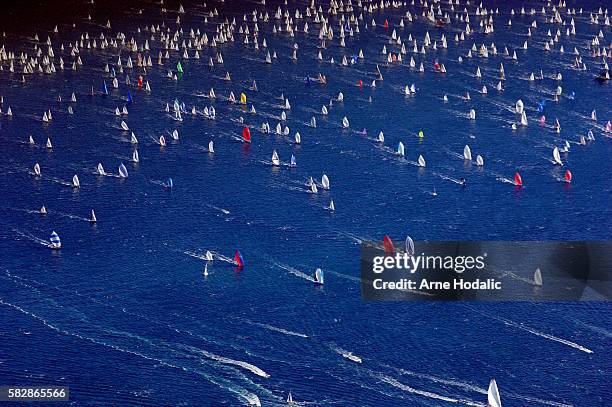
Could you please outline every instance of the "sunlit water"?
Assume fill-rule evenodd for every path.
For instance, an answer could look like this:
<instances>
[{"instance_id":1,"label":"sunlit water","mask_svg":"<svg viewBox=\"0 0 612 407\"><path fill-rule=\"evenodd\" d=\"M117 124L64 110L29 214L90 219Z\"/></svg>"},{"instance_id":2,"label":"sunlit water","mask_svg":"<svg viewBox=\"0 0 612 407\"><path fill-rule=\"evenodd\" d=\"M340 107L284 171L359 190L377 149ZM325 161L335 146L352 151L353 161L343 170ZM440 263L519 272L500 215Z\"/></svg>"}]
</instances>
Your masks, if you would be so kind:
<instances>
[{"instance_id":1,"label":"sunlit water","mask_svg":"<svg viewBox=\"0 0 612 407\"><path fill-rule=\"evenodd\" d=\"M541 50L549 26L539 14L528 51L520 49L533 17L516 15L508 29L509 5L500 6L493 35L477 33L461 44L453 41L463 22L438 30L421 19L401 29L397 26L404 9L374 12L378 26L346 38L346 49L339 48L337 38L323 52L325 62L316 62L318 25L309 20L310 34L297 33L298 62L289 59L293 42L285 33L272 34L272 23L259 23L260 35L279 56L270 66L263 63L266 51L241 44L244 36L236 33L236 43L220 46L225 64L208 67L213 48L205 47L199 60L182 61L184 72L175 82L165 76L182 54L173 51L163 67L148 68L149 94L134 86L140 69L126 69L118 88L105 97L87 95L112 80L103 71L104 63L116 64L118 50L81 49L84 66L52 75L34 74L24 84L6 68L0 75L4 114L10 104L14 117L1 117L0 320L0 382L18 385L53 384L70 386L72 400L79 405L196 405L283 404L290 389L295 399L310 405L485 405L488 380L496 377L505 405L603 405L610 397L610 306L604 303L518 304L434 303L367 303L360 300L358 240L411 235L414 239L519 240L610 239L611 225L610 142L602 128L611 117L610 88L592 80L601 68L601 59L588 56L588 42L602 27L588 24L588 14L576 17L578 35L569 37L560 25L565 53ZM175 31L177 12L160 15L157 6L146 5L142 16L133 10L112 16L113 31L85 21L85 7L75 29L60 24L60 34L52 34L53 22L37 31L42 42L50 34L57 55L73 61L59 46L86 31L95 38L121 31L141 42L147 37L135 28L164 22ZM394 27L405 41L410 32L420 45L427 30L435 41L445 32L450 48L413 57L425 65L425 74L408 68L411 46L401 65L386 66L382 46L399 51L386 40ZM176 98L199 111L212 104L218 113L215 121L185 113L183 122L175 122L163 109ZM202 261L184 252L214 251L230 258L239 248L247 264L241 271L222 261L211 262L205 279ZM484 43L517 50L518 63L502 56L465 59L468 48ZM203 7L187 4L181 27L213 33L219 18L203 24ZM289 137L261 133L258 129L265 120L274 128L281 113L281 94L289 98ZM139 139L140 164L129 163L133 148L119 124L123 118ZM305 185L309 175L319 181L324 172L331 180L331 189L312 196ZM511 130L518 117L509 110L520 97L525 103L530 125ZM548 125L560 118L562 133L538 125L537 103L545 98ZM26 37L7 33L7 47L33 50L31 30ZM127 180L93 174L99 161L112 174L123 161L129 172ZM221 15L238 18L256 4L217 5ZM551 165L552 147L572 144L563 168ZM284 163L294 154L297 168L273 168L266 164L275 148ZM485 159L482 169L459 158L465 144ZM62 237L63 249L54 252L40 244L54 229ZM362 48L366 58L349 68L337 65L343 55L355 55ZM248 94L247 110L223 100L231 92ZM252 145L236 142L241 133L240 115L251 128ZM309 278L318 266L326 271L326 286L315 288ZM578 47L589 71L572 70L573 48ZM133 97L128 116L117 118L113 109L123 106L129 89ZM501 61L507 76L505 92L495 91ZM342 90L345 102L334 102L326 118L318 112ZM518 169L525 184L521 190L500 179L511 179ZM326 86L304 83L321 72L329 78ZM575 143L592 128L596 139L583 147ZM404 161L392 154L400 140L406 145ZM446 65L447 75L432 72L435 58ZM571 185L558 181L568 167L575 176ZM546 79L529 82L523 78L542 69ZM376 63L385 77L371 88ZM550 100L558 84L565 92L559 103ZM66 187L75 173L80 177L81 189ZM404 85L416 85L417 95L403 96ZM29 174L35 162L41 163L42 178ZM42 124L42 112L52 109L52 123ZM386 150L372 140L383 130ZM171 192L160 185L170 176L175 183ZM218 100L201 98L213 86ZM291 143L296 130L303 136L301 146ZM427 160L425 169L414 166L420 154ZM362 358L361 365L344 357L350 352ZM34 212L44 203L49 212L45 217ZM605 28L602 44L610 43L610 28ZM156 65L159 42L154 42L152 58ZM350 130L340 128L344 116L350 120ZM99 223L86 222L92 208ZM213 139L215 154L203 151ZM337 211L324 209L333 197ZM154 141L165 133L166 148ZM386 17L392 25L387 32L381 25ZM561 83L551 78L559 71L564 75ZM591 110L597 109L598 122L590 120ZM133 79L130 88L124 84L125 73ZM466 189L453 181L466 177ZM475 108L476 121L465 118ZM179 131L176 142L166 132ZM316 116L317 129L306 125ZM31 133L37 146L26 145ZM54 148L43 148L48 136ZM258 92L248 90L256 79ZM470 91L469 103L459 98ZM78 102L68 102L74 90ZM232 82L221 80L230 71ZM258 114L247 113L253 103ZM484 78L474 77L479 66ZM486 84L488 95L478 92Z\"/></svg>"}]
</instances>

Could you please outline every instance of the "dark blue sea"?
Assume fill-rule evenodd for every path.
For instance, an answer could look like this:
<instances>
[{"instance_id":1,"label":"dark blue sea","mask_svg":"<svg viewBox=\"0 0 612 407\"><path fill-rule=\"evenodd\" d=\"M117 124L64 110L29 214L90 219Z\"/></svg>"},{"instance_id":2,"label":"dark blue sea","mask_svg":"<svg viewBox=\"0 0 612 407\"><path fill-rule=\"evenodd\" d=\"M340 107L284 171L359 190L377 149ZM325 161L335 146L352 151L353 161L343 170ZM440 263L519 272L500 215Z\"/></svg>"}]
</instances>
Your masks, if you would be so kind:
<instances>
[{"instance_id":1,"label":"dark blue sea","mask_svg":"<svg viewBox=\"0 0 612 407\"><path fill-rule=\"evenodd\" d=\"M601 48L612 42L610 27L590 23L588 14L606 2L566 2L585 13L575 15L576 35L565 36L570 19L563 10L566 25L546 23L541 11L546 2L484 2L486 7L498 7L494 34L484 35L473 3L469 6L472 35L455 43L466 23L455 20L439 29L421 16L422 6L409 6L364 12L359 32L345 38L346 47L339 47L339 15L329 19L335 36L322 51L324 62L317 61L319 25L307 17L295 21L299 31L291 38L274 16L276 9L304 12L309 3L291 0L288 4L224 3L183 3L187 14L178 14L178 2L165 2L166 14L157 2L114 3L111 7L80 3L36 24L9 27L0 42L16 55L14 74L9 71L9 60L1 61L0 198L0 385L69 385L72 406L131 405L195 406L284 405L288 392L303 406L486 406L488 382L495 377L505 406L610 406L611 388L612 307L606 302L364 302L360 290L360 241L411 238L419 240L609 240L612 236L612 141L604 126L612 117L612 89L595 81L604 58L590 56L590 41L602 30ZM203 46L198 59L182 59L182 41L189 42L191 28L212 39L219 24L236 17L235 42ZM21 75L20 52L34 58L36 44L47 54L47 36L52 40L57 73ZM123 46L101 49L100 35L115 40L119 32L141 45L149 38L153 67L136 67L136 55ZM163 32L180 30L179 47L158 67L159 37L144 28L163 24ZM401 50L388 40L394 29L408 47L401 63L387 64L381 49ZM205 278L202 257L207 250L231 258L238 249L246 264L240 269L219 258L209 264ZM259 21L259 51L253 48L253 9L269 11L270 22ZM292 106L286 111L289 136L275 134L284 96ZM473 44L497 45L498 55L466 57ZM427 31L438 48L414 55L409 33L420 47ZM518 98L523 100L529 124L511 129L518 116L512 110ZM317 183L326 173L331 187L310 195L306 183L311 175ZM284 163L294 154L298 166L274 168L267 163L275 149ZM485 159L482 168L461 158L465 144ZM563 147L567 139L571 149L561 155L564 167L551 164L553 146ZM73 72L69 44L79 41L82 64ZM113 175L124 162L129 178L96 175L98 162ZM53 230L62 238L61 251L43 246ZM317 266L325 271L326 285L317 288L310 279ZM553 51L543 50L549 31L562 31ZM186 107L182 123L173 119L172 106L175 98ZM362 49L366 58L344 68L339 62ZM247 94L247 106L227 102L230 92ZM574 47L579 51L587 71L573 69ZM505 91L497 92L500 62L506 70ZM251 127L252 144L239 142L244 125ZM184 72L175 79L166 77L180 59ZM119 88L113 90L106 64L118 74ZM321 73L327 77L327 86L305 80ZM419 18L398 27L407 9ZM136 86L140 74L151 85L151 93ZM406 146L404 159L393 154L400 140ZM217 119L206 119L201 112L213 105ZM409 66L410 57L426 68L422 74ZM433 72L436 59L447 67L447 74ZM510 183L517 171L523 178L522 189ZM377 63L384 78L372 87ZM271 64L264 64L267 49L278 56ZM249 45L237 29L249 25ZM263 121L273 126L270 135L259 131ZM416 93L406 97L403 87L415 84ZM116 116L114 108L127 106L128 115ZM574 175L571 183L562 182L566 168ZM40 163L41 177L32 176L33 164ZM552 101L556 87L563 88L559 102ZM50 109L53 120L44 124L41 116ZM578 144L591 129L595 140ZM516 61L503 55L504 46L518 57ZM220 14L205 21L205 14L216 8ZM68 186L76 173L82 187ZM420 154L427 160L424 168L415 165ZM162 186L170 176L175 186L170 190ZM334 98L327 117L319 113ZM129 161L136 147L141 162ZM361 358L362 364L348 359L349 352ZM132 130L138 139L137 147L129 142ZM93 208L99 222L87 221ZM297 62L289 59L297 42ZM342 118L349 118L350 128L342 129ZM204 151L212 139L215 154ZM444 33L449 48L438 46ZM471 108L476 111L476 120L466 118ZM105 80L110 94L99 94ZM384 146L374 140L383 130ZM204 98L213 87L217 99ZM325 209L333 198L336 212ZM303 143L292 143L298 130ZM525 33L536 19L531 38ZM165 133L166 147L156 141ZM125 68L130 55L135 67ZM131 131L120 130L123 119ZM560 134L552 127L558 117ZM178 141L168 135L178 129ZM308 126L314 115L318 127ZM44 204L48 215L37 213ZM537 123L543 113L547 125Z\"/></svg>"}]
</instances>

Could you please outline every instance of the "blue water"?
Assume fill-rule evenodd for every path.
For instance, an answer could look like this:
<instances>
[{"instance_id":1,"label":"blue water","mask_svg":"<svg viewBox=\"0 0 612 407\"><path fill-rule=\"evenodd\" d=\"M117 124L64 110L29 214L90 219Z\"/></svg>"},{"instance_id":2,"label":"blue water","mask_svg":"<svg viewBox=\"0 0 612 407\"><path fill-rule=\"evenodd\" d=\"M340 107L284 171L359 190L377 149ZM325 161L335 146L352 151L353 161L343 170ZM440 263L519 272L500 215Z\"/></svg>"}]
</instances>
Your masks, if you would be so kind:
<instances>
[{"instance_id":1,"label":"blue water","mask_svg":"<svg viewBox=\"0 0 612 407\"><path fill-rule=\"evenodd\" d=\"M602 29L601 44L610 44L610 28L588 24L588 13L576 16L577 36L565 37L565 27L546 24L540 14L527 50L517 49L517 63L501 55L505 44L511 52L521 46L533 17L516 15L508 29L510 5L499 2L494 35L475 34L459 44L453 38L466 24L457 22L440 30L420 19L402 29L397 26L405 8L380 10L363 17L378 24L348 38L345 50L338 46L338 26L320 64L315 59L319 25L309 20L310 33L297 32L298 62L289 60L293 39L260 21L260 35L279 56L271 65L264 64L265 50L242 45L243 35L220 47L225 64L208 67L214 48L203 47L200 60L183 60L184 73L175 81L165 76L183 53L171 52L163 67L156 66L159 41L152 42L154 67L146 70L152 93L135 88L139 68L127 69L108 96L89 96L90 88L112 80L103 70L105 63L116 65L118 49L81 49L82 68L28 76L24 85L4 61L0 78L3 114L11 105L14 117L1 116L0 301L0 383L14 385L67 385L74 405L244 405L259 399L262 405L283 405L288 392L307 406L485 405L488 380L496 378L505 406L568 405L606 405L610 398L611 307L606 303L370 303L360 300L358 240L393 238L488 240L608 240L612 235L610 141L602 127L612 116L610 87L592 80L601 69L601 58L589 57L588 41ZM58 48L86 32L98 39L121 31L141 43L151 35L136 28L159 23L176 30L176 3L161 15L157 5L145 5L142 15L122 4L111 17L83 6L75 25L61 23L58 34L51 33L54 23L36 29L43 43L51 35L57 59L61 54L68 68L74 59ZM421 46L426 30L435 41L445 32L450 48L414 56L425 65L425 74L408 68L412 46L401 65L385 66L382 46L398 51L386 41L394 26L405 42L410 32ZM186 36L192 27L212 37L217 23L254 9L255 3L210 4L208 9L188 3L180 24ZM190 107L216 106L216 121L185 113L183 122L175 122L163 109L176 98ZM210 250L231 257L239 248L247 265L240 270L222 261L211 262L204 278L202 261L185 253ZM139 139L140 164L129 163L133 148L113 109L123 106L129 89L134 99L125 120ZM293 106L287 113L291 138L259 132L262 121L276 125L283 93ZM245 92L258 111L256 116L227 101L200 98L213 86L218 97ZM386 146L393 150L401 140L407 148L403 161L356 132L365 127L371 139L384 130ZM7 49L31 52L35 43L31 31L26 35L7 32ZM542 51L548 28L561 30L565 54ZM521 97L531 120L526 128L510 129L517 116L507 110ZM469 47L495 41L499 56L465 59ZM318 179L327 173L332 188L315 195L305 193L308 176ZM544 98L548 125L560 118L561 134L537 124L536 104ZM123 180L93 174L99 161L112 174L123 161L131 176ZM275 148L284 162L294 153L298 168L273 168L265 164ZM466 143L485 159L483 169L458 158ZM53 229L62 237L63 249L53 252L32 238L47 239ZM550 164L552 148L571 142L571 153L562 155L563 169ZM326 271L326 286L316 287L298 272L311 276L317 266ZM343 55L356 54L361 48L367 58L348 68L337 65ZM252 145L233 140L241 134L240 115L251 128ZM176 128L180 138L161 148L153 139ZM520 79L542 69L547 77L562 71L563 81ZM342 90L345 102L334 103L327 118L317 112ZM585 72L571 69L575 46L589 69ZM305 85L304 78L323 72L328 85ZM507 76L504 93L495 91L501 61ZM511 179L518 169L525 184L521 190L499 178ZM575 142L591 128L596 140L582 147ZM216 6L220 16L203 23L203 12ZM432 72L435 58L447 66L446 76ZM558 181L568 167L575 177L571 185ZM76 173L82 181L79 190L64 185ZM550 99L559 83L565 94L557 104ZM371 88L377 62L385 78ZM415 83L417 95L403 96L402 87ZM411 165L421 153L428 163L424 169ZM35 179L29 172L37 161L44 176ZM172 192L159 185L170 176L175 183ZM359 355L360 365L342 356L343 351ZM51 108L53 121L43 125L41 115ZM301 146L290 143L296 130L303 136ZM474 122L462 117L473 107L478 115ZM87 223L91 208L97 212L98 224ZM469 184L465 189L450 180L464 177ZM324 208L332 197L337 210L332 214ZM201 151L214 139L215 154ZM351 129L340 128L344 115L350 119ZM303 12L304 2L290 2L291 15L297 5ZM480 21L470 7L471 28ZM44 204L49 212L45 217L34 212ZM43 148L47 136L54 142L51 151ZM484 83L490 91L486 97L478 92ZM386 17L392 25L388 32L381 25ZM592 109L597 109L598 121L589 120ZM314 114L318 128L306 125ZM83 18L91 11L97 25ZM129 74L133 85L125 86L124 75ZM471 92L469 103L457 96ZM267 6L272 19L277 4ZM31 133L38 144L26 145ZM111 18L113 30L101 27ZM256 79L258 92L248 90ZM484 78L473 76L479 66ZM78 102L68 102L74 90ZM230 71L232 82L221 80ZM129 52L121 50L124 65Z\"/></svg>"}]
</instances>

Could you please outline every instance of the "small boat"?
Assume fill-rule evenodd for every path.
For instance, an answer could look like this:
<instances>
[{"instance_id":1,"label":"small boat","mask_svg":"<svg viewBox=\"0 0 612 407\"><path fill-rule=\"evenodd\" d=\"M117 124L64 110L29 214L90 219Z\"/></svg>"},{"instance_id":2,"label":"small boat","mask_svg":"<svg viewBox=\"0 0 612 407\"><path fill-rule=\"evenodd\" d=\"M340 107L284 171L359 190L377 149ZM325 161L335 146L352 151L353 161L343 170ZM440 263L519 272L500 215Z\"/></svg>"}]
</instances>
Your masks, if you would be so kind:
<instances>
[{"instance_id":1,"label":"small boat","mask_svg":"<svg viewBox=\"0 0 612 407\"><path fill-rule=\"evenodd\" d=\"M500 407L502 406L498 389L495 379L492 379L489 386L487 394L488 403L487 406L490 407Z\"/></svg>"},{"instance_id":2,"label":"small boat","mask_svg":"<svg viewBox=\"0 0 612 407\"><path fill-rule=\"evenodd\" d=\"M537 268L534 273L534 285L538 286L542 286L542 277L540 268Z\"/></svg>"},{"instance_id":3,"label":"small boat","mask_svg":"<svg viewBox=\"0 0 612 407\"><path fill-rule=\"evenodd\" d=\"M414 254L415 250L414 242L412 238L409 236L406 237L405 246L407 255L411 256Z\"/></svg>"},{"instance_id":4,"label":"small boat","mask_svg":"<svg viewBox=\"0 0 612 407\"><path fill-rule=\"evenodd\" d=\"M280 160L278 156L278 154L275 149L272 154L272 159L271 157L272 163L272 165L276 166L280 166Z\"/></svg>"},{"instance_id":5,"label":"small boat","mask_svg":"<svg viewBox=\"0 0 612 407\"><path fill-rule=\"evenodd\" d=\"M471 149L470 149L469 145L465 145L463 152L463 156L465 160L471 161L472 159Z\"/></svg>"},{"instance_id":6,"label":"small boat","mask_svg":"<svg viewBox=\"0 0 612 407\"><path fill-rule=\"evenodd\" d=\"M128 173L127 169L123 163L121 163L119 167L119 174L120 178L126 178L128 177Z\"/></svg>"},{"instance_id":7,"label":"small boat","mask_svg":"<svg viewBox=\"0 0 612 407\"><path fill-rule=\"evenodd\" d=\"M55 231L53 231L50 237L50 242L49 247L53 249L60 249L61 247L61 241L58 235Z\"/></svg>"},{"instance_id":8,"label":"small boat","mask_svg":"<svg viewBox=\"0 0 612 407\"><path fill-rule=\"evenodd\" d=\"M321 182L321 185L324 190L329 190L330 188L330 184L328 176L325 174L323 174Z\"/></svg>"},{"instance_id":9,"label":"small boat","mask_svg":"<svg viewBox=\"0 0 612 407\"><path fill-rule=\"evenodd\" d=\"M324 283L324 275L323 271L319 268L317 268L314 275L314 283L317 285L323 285Z\"/></svg>"},{"instance_id":10,"label":"small boat","mask_svg":"<svg viewBox=\"0 0 612 407\"><path fill-rule=\"evenodd\" d=\"M348 359L357 363L362 363L362 359L359 356L355 355L351 352L346 352L348 353L344 353L341 355L347 359Z\"/></svg>"}]
</instances>

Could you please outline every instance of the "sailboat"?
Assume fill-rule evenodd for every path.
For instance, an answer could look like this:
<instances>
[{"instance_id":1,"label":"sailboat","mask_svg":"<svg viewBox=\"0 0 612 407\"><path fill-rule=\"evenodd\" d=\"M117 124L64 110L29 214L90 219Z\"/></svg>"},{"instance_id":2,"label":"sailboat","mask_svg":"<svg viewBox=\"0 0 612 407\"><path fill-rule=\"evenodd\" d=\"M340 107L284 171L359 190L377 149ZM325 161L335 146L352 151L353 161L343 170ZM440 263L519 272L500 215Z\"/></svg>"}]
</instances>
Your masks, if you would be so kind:
<instances>
[{"instance_id":1,"label":"sailboat","mask_svg":"<svg viewBox=\"0 0 612 407\"><path fill-rule=\"evenodd\" d=\"M560 153L558 147L555 146L553 150L553 158L554 164L560 165L564 165L563 164L560 157Z\"/></svg>"},{"instance_id":2,"label":"sailboat","mask_svg":"<svg viewBox=\"0 0 612 407\"><path fill-rule=\"evenodd\" d=\"M95 223L97 222L97 218L93 209L91 211L91 216L90 221L91 223Z\"/></svg>"},{"instance_id":3,"label":"sailboat","mask_svg":"<svg viewBox=\"0 0 612 407\"><path fill-rule=\"evenodd\" d=\"M50 242L49 247L53 249L60 249L61 247L61 241L58 235L55 231L53 231L50 237Z\"/></svg>"},{"instance_id":4,"label":"sailboat","mask_svg":"<svg viewBox=\"0 0 612 407\"><path fill-rule=\"evenodd\" d=\"M135 163L138 163L139 161L139 155L137 150L134 150L132 157L132 161Z\"/></svg>"},{"instance_id":5,"label":"sailboat","mask_svg":"<svg viewBox=\"0 0 612 407\"><path fill-rule=\"evenodd\" d=\"M77 188L81 187L80 186L80 182L78 176L75 174L72 179L72 187Z\"/></svg>"},{"instance_id":6,"label":"sailboat","mask_svg":"<svg viewBox=\"0 0 612 407\"><path fill-rule=\"evenodd\" d=\"M540 268L537 268L534 273L534 285L538 286L542 286L542 277Z\"/></svg>"},{"instance_id":7,"label":"sailboat","mask_svg":"<svg viewBox=\"0 0 612 407\"><path fill-rule=\"evenodd\" d=\"M119 176L122 178L126 178L128 177L128 173L127 169L123 163L121 163L119 167Z\"/></svg>"},{"instance_id":8,"label":"sailboat","mask_svg":"<svg viewBox=\"0 0 612 407\"><path fill-rule=\"evenodd\" d=\"M418 165L421 167L425 167L426 165L426 163L424 157L421 155L419 155L418 160Z\"/></svg>"},{"instance_id":9,"label":"sailboat","mask_svg":"<svg viewBox=\"0 0 612 407\"><path fill-rule=\"evenodd\" d=\"M481 155L477 155L476 160L476 165L481 166L485 165L484 164L484 163L483 159Z\"/></svg>"},{"instance_id":10,"label":"sailboat","mask_svg":"<svg viewBox=\"0 0 612 407\"><path fill-rule=\"evenodd\" d=\"M333 200L330 200L330 201L329 205L327 209L333 212L335 211L335 205Z\"/></svg>"},{"instance_id":11,"label":"sailboat","mask_svg":"<svg viewBox=\"0 0 612 407\"><path fill-rule=\"evenodd\" d=\"M502 406L499 393L495 379L492 379L489 386L487 395L488 397L488 407L500 407Z\"/></svg>"},{"instance_id":12,"label":"sailboat","mask_svg":"<svg viewBox=\"0 0 612 407\"><path fill-rule=\"evenodd\" d=\"M329 190L330 188L330 184L329 179L326 174L323 174L321 182L322 188L325 190Z\"/></svg>"},{"instance_id":13,"label":"sailboat","mask_svg":"<svg viewBox=\"0 0 612 407\"><path fill-rule=\"evenodd\" d=\"M467 160L471 161L472 159L471 149L470 149L469 145L465 145L463 152L463 156L465 160Z\"/></svg>"},{"instance_id":14,"label":"sailboat","mask_svg":"<svg viewBox=\"0 0 612 407\"><path fill-rule=\"evenodd\" d=\"M406 237L405 246L407 255L411 256L414 254L415 250L414 243L413 239L409 236Z\"/></svg>"},{"instance_id":15,"label":"sailboat","mask_svg":"<svg viewBox=\"0 0 612 407\"><path fill-rule=\"evenodd\" d=\"M280 161L277 153L275 149L272 154L272 163L274 166L278 166L280 165Z\"/></svg>"},{"instance_id":16,"label":"sailboat","mask_svg":"<svg viewBox=\"0 0 612 407\"><path fill-rule=\"evenodd\" d=\"M319 268L317 268L314 275L314 283L317 285L323 285L324 283L324 276L323 271Z\"/></svg>"},{"instance_id":17,"label":"sailboat","mask_svg":"<svg viewBox=\"0 0 612 407\"><path fill-rule=\"evenodd\" d=\"M287 397L287 400L286 401L288 405L295 405L295 403L292 397L292 395L291 391L290 391Z\"/></svg>"},{"instance_id":18,"label":"sailboat","mask_svg":"<svg viewBox=\"0 0 612 407\"><path fill-rule=\"evenodd\" d=\"M343 128L348 128L349 126L349 121L347 117L344 117L342 121Z\"/></svg>"},{"instance_id":19,"label":"sailboat","mask_svg":"<svg viewBox=\"0 0 612 407\"><path fill-rule=\"evenodd\" d=\"M40 166L39 163L36 163L33 170L35 175L38 176L42 175L41 174Z\"/></svg>"},{"instance_id":20,"label":"sailboat","mask_svg":"<svg viewBox=\"0 0 612 407\"><path fill-rule=\"evenodd\" d=\"M211 140L208 145L208 152L210 153L214 153L214 144L212 140Z\"/></svg>"},{"instance_id":21,"label":"sailboat","mask_svg":"<svg viewBox=\"0 0 612 407\"><path fill-rule=\"evenodd\" d=\"M401 141L398 143L397 154L398 156L404 157L404 145Z\"/></svg>"}]
</instances>

